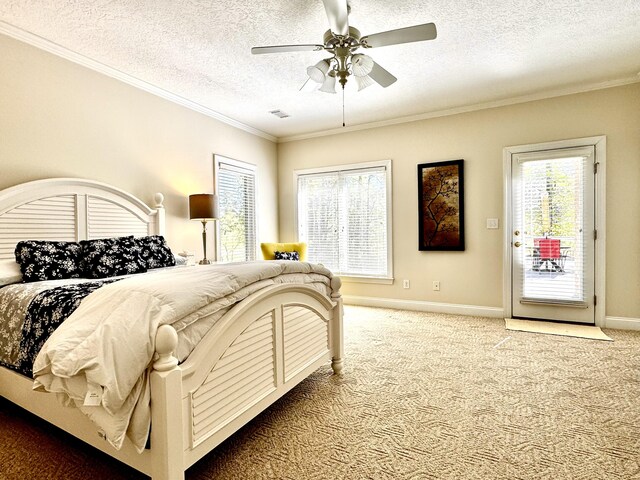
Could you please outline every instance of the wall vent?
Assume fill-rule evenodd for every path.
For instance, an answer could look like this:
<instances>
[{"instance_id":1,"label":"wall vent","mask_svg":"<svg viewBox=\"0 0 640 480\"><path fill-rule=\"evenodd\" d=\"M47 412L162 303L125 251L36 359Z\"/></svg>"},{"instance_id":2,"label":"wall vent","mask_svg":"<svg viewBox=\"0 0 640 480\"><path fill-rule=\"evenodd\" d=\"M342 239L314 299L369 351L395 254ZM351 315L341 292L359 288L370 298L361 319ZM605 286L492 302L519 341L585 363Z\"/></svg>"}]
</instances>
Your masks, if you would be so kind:
<instances>
[{"instance_id":1,"label":"wall vent","mask_svg":"<svg viewBox=\"0 0 640 480\"><path fill-rule=\"evenodd\" d=\"M268 112L280 118L285 118L290 117L290 115L278 109L279 110L273 110Z\"/></svg>"}]
</instances>

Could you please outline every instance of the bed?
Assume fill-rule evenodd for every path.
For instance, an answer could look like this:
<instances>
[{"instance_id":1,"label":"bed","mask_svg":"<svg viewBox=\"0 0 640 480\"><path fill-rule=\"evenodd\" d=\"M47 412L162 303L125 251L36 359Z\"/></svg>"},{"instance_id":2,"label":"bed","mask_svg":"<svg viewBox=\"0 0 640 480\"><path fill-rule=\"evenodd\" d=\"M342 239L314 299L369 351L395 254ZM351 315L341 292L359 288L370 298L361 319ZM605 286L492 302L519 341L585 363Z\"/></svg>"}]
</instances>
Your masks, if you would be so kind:
<instances>
[{"instance_id":1,"label":"bed","mask_svg":"<svg viewBox=\"0 0 640 480\"><path fill-rule=\"evenodd\" d=\"M119 450L113 448L96 426L79 409L61 407L54 393L42 393L33 390L34 381L8 368L0 367L0 395L108 454L156 480L181 480L188 468L321 366L330 361L335 374L341 374L343 366L342 302L339 277L331 277L326 293L306 284L292 283L273 283L251 293L227 309L182 362L178 362L178 334L172 324L161 324L152 331L155 354L147 369L151 426L147 448L141 450L126 438ZM139 236L165 234L165 217L162 194L155 194L153 208L120 189L92 180L61 178L33 181L0 191L0 261L13 258L15 245L23 239L72 241L132 235ZM183 267L195 271L203 267Z\"/></svg>"}]
</instances>

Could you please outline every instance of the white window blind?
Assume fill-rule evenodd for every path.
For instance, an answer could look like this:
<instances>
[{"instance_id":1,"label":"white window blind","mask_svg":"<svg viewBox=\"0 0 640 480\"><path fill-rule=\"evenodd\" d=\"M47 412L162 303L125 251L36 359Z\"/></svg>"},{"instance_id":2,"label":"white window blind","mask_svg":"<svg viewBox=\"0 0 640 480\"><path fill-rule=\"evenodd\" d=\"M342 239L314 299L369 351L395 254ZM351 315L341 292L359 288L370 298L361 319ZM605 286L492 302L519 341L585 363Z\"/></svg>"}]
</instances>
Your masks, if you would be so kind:
<instances>
[{"instance_id":1,"label":"white window blind","mask_svg":"<svg viewBox=\"0 0 640 480\"><path fill-rule=\"evenodd\" d=\"M589 276L586 249L587 242L592 241L593 231L585 227L584 220L589 213L593 217L593 212L585 212L585 179L593 169L591 158L580 156L521 162L522 184L521 195L516 202L516 210L522 217L524 249L520 251L523 265L521 298L525 301L555 301L579 304L585 303L585 278Z\"/></svg>"},{"instance_id":2,"label":"white window blind","mask_svg":"<svg viewBox=\"0 0 640 480\"><path fill-rule=\"evenodd\" d=\"M390 267L388 259L388 207L387 196L389 168L383 166L378 167L346 169L336 171L302 174L298 176L298 228L299 240L308 243L308 261L322 263L336 274L350 276L390 277Z\"/></svg>"},{"instance_id":3,"label":"white window blind","mask_svg":"<svg viewBox=\"0 0 640 480\"><path fill-rule=\"evenodd\" d=\"M235 161L233 165L220 160L217 165L217 192L219 196L220 209L219 230L220 260L227 262L255 260L256 254L255 188L255 170L238 166Z\"/></svg>"}]
</instances>

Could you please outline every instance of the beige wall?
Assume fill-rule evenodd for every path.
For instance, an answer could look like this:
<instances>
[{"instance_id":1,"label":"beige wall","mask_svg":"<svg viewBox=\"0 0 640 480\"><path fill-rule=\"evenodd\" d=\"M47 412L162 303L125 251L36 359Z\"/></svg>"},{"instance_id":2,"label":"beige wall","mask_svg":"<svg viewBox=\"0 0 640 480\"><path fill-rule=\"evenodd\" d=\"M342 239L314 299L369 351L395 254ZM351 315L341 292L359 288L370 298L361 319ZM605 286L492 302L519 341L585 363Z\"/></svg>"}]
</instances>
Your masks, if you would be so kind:
<instances>
[{"instance_id":1,"label":"beige wall","mask_svg":"<svg viewBox=\"0 0 640 480\"><path fill-rule=\"evenodd\" d=\"M391 285L347 284L342 288L345 294L496 307L502 307L503 189L503 147L598 135L607 135L607 289L607 315L640 318L640 124L640 83L626 86L368 130L279 144L278 149L279 170L280 240L287 241L294 239L293 170L327 165L393 159L393 246L395 283ZM417 247L417 163L461 159L465 159L465 202L466 252L418 252ZM500 230L486 230L486 218L501 218ZM441 292L432 291L432 280L441 280ZM411 290L402 289L402 279L411 279Z\"/></svg>"},{"instance_id":2,"label":"beige wall","mask_svg":"<svg viewBox=\"0 0 640 480\"><path fill-rule=\"evenodd\" d=\"M292 169L384 159L393 159L394 271L395 285L345 284L346 294L497 307L502 305L502 230L486 230L485 223L487 217L502 217L502 148L508 146L603 134L607 135L607 315L640 318L640 170L640 84L374 129L277 145L27 45L0 35L0 188L35 179L57 176L87 177L113 184L150 203L156 190L166 194L169 239L173 249L201 251L198 223L187 221L187 194L211 191L213 152L257 164L259 173L258 196L259 241L290 240L294 238ZM417 163L465 158L465 204L467 248L465 252L417 252ZM431 280L441 280L441 292L431 291ZM411 289L403 290L400 280L411 279Z\"/></svg>"},{"instance_id":3,"label":"beige wall","mask_svg":"<svg viewBox=\"0 0 640 480\"><path fill-rule=\"evenodd\" d=\"M93 71L7 37L0 35L0 189L30 180L62 176L90 178L111 184L132 193L142 200L151 203L155 192L164 192L167 215L167 238L173 249L180 251L186 248L201 256L201 224L187 219L187 196L192 193L212 192L213 170L212 155L216 153L258 165L258 232L262 241L277 239L277 149L274 143L230 126ZM208 247L209 257L213 247L212 242Z\"/></svg>"}]
</instances>

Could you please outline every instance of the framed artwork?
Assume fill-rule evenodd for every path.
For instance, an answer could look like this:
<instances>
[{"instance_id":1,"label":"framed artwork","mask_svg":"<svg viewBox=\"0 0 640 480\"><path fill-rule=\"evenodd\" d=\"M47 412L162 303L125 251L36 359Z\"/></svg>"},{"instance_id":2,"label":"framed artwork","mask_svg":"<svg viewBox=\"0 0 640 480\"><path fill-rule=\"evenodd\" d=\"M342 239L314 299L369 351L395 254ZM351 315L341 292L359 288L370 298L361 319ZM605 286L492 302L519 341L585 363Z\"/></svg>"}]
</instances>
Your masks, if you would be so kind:
<instances>
[{"instance_id":1,"label":"framed artwork","mask_svg":"<svg viewBox=\"0 0 640 480\"><path fill-rule=\"evenodd\" d=\"M418 169L419 234L419 251L461 251L465 250L464 227L464 192L463 159L440 162L419 164Z\"/></svg>"}]
</instances>

